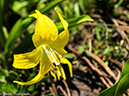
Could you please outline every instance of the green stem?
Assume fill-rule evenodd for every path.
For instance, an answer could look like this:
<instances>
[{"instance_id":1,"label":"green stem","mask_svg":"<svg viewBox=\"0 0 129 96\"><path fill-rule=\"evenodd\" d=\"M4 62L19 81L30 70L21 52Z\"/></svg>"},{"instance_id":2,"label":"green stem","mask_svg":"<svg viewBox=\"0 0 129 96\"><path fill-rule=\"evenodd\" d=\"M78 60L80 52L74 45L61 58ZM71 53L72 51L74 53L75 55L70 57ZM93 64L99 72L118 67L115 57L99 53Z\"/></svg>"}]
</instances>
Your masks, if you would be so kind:
<instances>
[{"instance_id":1,"label":"green stem","mask_svg":"<svg viewBox=\"0 0 129 96\"><path fill-rule=\"evenodd\" d=\"M55 94L55 96L59 96L58 95L54 82L53 78L49 70L49 73L51 84Z\"/></svg>"}]
</instances>

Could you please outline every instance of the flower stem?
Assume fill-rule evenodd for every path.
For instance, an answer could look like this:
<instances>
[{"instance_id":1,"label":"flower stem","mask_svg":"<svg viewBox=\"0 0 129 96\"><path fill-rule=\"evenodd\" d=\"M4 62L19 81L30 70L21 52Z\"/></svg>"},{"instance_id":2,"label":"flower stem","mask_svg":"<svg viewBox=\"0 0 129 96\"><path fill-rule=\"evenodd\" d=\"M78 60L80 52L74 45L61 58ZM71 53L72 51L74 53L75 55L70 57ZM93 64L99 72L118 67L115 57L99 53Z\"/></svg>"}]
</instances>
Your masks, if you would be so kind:
<instances>
[{"instance_id":1,"label":"flower stem","mask_svg":"<svg viewBox=\"0 0 129 96\"><path fill-rule=\"evenodd\" d=\"M59 96L58 95L54 82L54 81L50 72L49 70L49 73L51 84L55 94L55 96Z\"/></svg>"}]
</instances>

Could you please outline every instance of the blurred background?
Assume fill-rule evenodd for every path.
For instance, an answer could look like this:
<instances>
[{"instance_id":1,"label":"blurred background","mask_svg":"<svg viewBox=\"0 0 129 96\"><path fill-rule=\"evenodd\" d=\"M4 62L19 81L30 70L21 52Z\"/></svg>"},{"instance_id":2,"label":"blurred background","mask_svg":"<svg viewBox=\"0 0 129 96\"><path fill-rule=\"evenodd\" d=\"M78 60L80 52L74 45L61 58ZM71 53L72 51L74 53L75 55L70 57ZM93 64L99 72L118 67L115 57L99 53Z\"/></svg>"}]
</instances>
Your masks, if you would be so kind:
<instances>
[{"instance_id":1,"label":"blurred background","mask_svg":"<svg viewBox=\"0 0 129 96\"><path fill-rule=\"evenodd\" d=\"M71 78L68 71L68 66L63 66L65 71L67 75L67 80L54 80L59 96L98 96L99 92L115 84L119 79L121 72L122 67L125 62L129 57L128 53L129 51L129 25L128 27L129 19L129 0L0 0L0 93L29 93L30 96L53 96L52 93L53 92L49 78L46 74L45 77L38 83L31 85L26 86L20 85L13 83L14 80L25 81L31 80L38 72L38 65L32 69L23 70L21 69L16 69L12 67L13 59L13 54L16 54L28 52L34 49L34 46L31 39L35 28L35 23L36 19L27 17L34 12L35 9L39 9L43 13L52 19L56 24L60 33L64 28L60 26L59 19L57 15L53 9L56 7L65 19L68 21L69 25L70 38L68 43L65 49L69 52L64 56L71 62L73 66L73 77ZM126 93L128 95L128 89ZM94 20L92 22L91 18Z\"/></svg>"}]
</instances>

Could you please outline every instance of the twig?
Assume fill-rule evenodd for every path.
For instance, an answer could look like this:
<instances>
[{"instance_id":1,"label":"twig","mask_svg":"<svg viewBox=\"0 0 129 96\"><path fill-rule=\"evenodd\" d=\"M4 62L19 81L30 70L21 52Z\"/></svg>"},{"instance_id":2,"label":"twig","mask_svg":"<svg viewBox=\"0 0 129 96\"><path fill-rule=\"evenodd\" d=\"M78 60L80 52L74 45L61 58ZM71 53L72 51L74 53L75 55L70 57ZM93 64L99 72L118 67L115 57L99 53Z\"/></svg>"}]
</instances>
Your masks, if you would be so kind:
<instances>
[{"instance_id":1,"label":"twig","mask_svg":"<svg viewBox=\"0 0 129 96\"><path fill-rule=\"evenodd\" d=\"M93 65L88 58L84 57L83 58L82 56L83 60L85 60L92 69L93 70L97 72L100 76L100 79L107 88L111 87L110 86L105 80L102 76L104 75L100 72L100 70L93 66Z\"/></svg>"},{"instance_id":2,"label":"twig","mask_svg":"<svg viewBox=\"0 0 129 96\"><path fill-rule=\"evenodd\" d=\"M116 83L119 81L121 74L120 70L117 68L116 69L118 72L117 78L115 82Z\"/></svg>"},{"instance_id":3,"label":"twig","mask_svg":"<svg viewBox=\"0 0 129 96\"><path fill-rule=\"evenodd\" d=\"M123 66L123 64L110 58L109 59L110 61L122 68Z\"/></svg>"},{"instance_id":4,"label":"twig","mask_svg":"<svg viewBox=\"0 0 129 96\"><path fill-rule=\"evenodd\" d=\"M88 52L90 51L85 50L86 53L90 54L90 56L98 62L100 63L98 64L101 64L106 71L115 79L113 80L116 80L116 76L115 75L109 67L96 55L92 53Z\"/></svg>"},{"instance_id":5,"label":"twig","mask_svg":"<svg viewBox=\"0 0 129 96\"><path fill-rule=\"evenodd\" d=\"M116 19L118 23L124 26L128 26L128 24L124 22L117 19Z\"/></svg>"},{"instance_id":6,"label":"twig","mask_svg":"<svg viewBox=\"0 0 129 96\"><path fill-rule=\"evenodd\" d=\"M58 96L58 94L53 80L51 73L49 72L50 79L53 90L54 90L55 96Z\"/></svg>"},{"instance_id":7,"label":"twig","mask_svg":"<svg viewBox=\"0 0 129 96\"><path fill-rule=\"evenodd\" d=\"M92 39L90 38L88 43L89 45L89 52L92 52Z\"/></svg>"},{"instance_id":8,"label":"twig","mask_svg":"<svg viewBox=\"0 0 129 96\"><path fill-rule=\"evenodd\" d=\"M115 25L116 26L118 27L116 29L123 39L125 39L129 45L129 40L127 36L124 31L119 29L119 25L116 19L110 17L113 22Z\"/></svg>"},{"instance_id":9,"label":"twig","mask_svg":"<svg viewBox=\"0 0 129 96\"><path fill-rule=\"evenodd\" d=\"M84 61L86 61L91 68L92 70L96 71L100 76L99 78L100 78L100 79L103 83L108 88L110 87L110 85L113 85L113 83L109 79L107 79L107 77L103 76L103 73L99 69L93 66L93 64L90 62L90 60L87 58L85 56L83 57L74 48L72 48L72 46L70 45L68 47L72 52L74 52L79 58L83 59ZM110 83L110 85L106 82L106 80ZM104 77L106 78L104 79ZM106 80L105 80L106 79Z\"/></svg>"},{"instance_id":10,"label":"twig","mask_svg":"<svg viewBox=\"0 0 129 96\"><path fill-rule=\"evenodd\" d=\"M68 93L68 96L71 96L69 88L65 80L62 80L65 86Z\"/></svg>"},{"instance_id":11,"label":"twig","mask_svg":"<svg viewBox=\"0 0 129 96\"><path fill-rule=\"evenodd\" d=\"M109 78L105 77L105 78L108 82L110 85L110 86L114 85Z\"/></svg>"},{"instance_id":12,"label":"twig","mask_svg":"<svg viewBox=\"0 0 129 96\"><path fill-rule=\"evenodd\" d=\"M51 86L49 86L49 89L52 94L54 94L53 90Z\"/></svg>"},{"instance_id":13,"label":"twig","mask_svg":"<svg viewBox=\"0 0 129 96\"><path fill-rule=\"evenodd\" d=\"M57 87L58 88L62 91L63 96L67 96L67 94L59 84Z\"/></svg>"}]
</instances>

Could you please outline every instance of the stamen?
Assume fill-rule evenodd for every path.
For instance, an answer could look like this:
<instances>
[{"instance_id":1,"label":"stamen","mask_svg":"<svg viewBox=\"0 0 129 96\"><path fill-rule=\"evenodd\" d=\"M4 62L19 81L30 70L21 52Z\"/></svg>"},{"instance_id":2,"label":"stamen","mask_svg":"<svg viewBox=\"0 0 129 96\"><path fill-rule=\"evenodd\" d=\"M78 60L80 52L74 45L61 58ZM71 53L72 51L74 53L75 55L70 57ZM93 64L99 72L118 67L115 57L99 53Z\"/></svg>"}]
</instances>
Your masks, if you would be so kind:
<instances>
[{"instance_id":1,"label":"stamen","mask_svg":"<svg viewBox=\"0 0 129 96\"><path fill-rule=\"evenodd\" d=\"M57 57L60 61L62 60L62 56L57 52L54 50L55 53Z\"/></svg>"},{"instance_id":2,"label":"stamen","mask_svg":"<svg viewBox=\"0 0 129 96\"><path fill-rule=\"evenodd\" d=\"M61 56L60 54L48 46L46 45L42 45L42 46L46 53L48 57L51 62L57 64L55 65L59 65L60 64Z\"/></svg>"}]
</instances>

